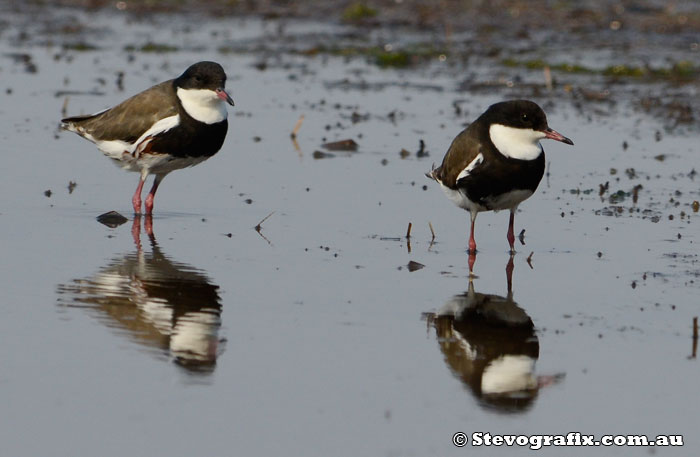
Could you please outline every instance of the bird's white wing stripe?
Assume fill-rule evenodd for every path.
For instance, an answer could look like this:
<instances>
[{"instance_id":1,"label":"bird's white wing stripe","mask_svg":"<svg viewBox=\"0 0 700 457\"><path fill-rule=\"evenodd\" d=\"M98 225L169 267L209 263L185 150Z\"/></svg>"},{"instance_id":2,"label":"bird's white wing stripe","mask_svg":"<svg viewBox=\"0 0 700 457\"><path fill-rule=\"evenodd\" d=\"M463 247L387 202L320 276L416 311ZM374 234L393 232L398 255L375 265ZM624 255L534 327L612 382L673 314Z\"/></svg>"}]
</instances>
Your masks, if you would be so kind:
<instances>
[{"instance_id":1,"label":"bird's white wing stripe","mask_svg":"<svg viewBox=\"0 0 700 457\"><path fill-rule=\"evenodd\" d=\"M463 178L468 176L475 168L483 162L483 154L479 153L459 174L456 179L456 182Z\"/></svg>"},{"instance_id":2,"label":"bird's white wing stripe","mask_svg":"<svg viewBox=\"0 0 700 457\"><path fill-rule=\"evenodd\" d=\"M147 138L163 133L175 127L179 124L180 119L178 114L161 119L154 124L145 132L141 136L134 144L138 145Z\"/></svg>"},{"instance_id":3,"label":"bird's white wing stripe","mask_svg":"<svg viewBox=\"0 0 700 457\"><path fill-rule=\"evenodd\" d=\"M145 132L141 136L134 144L136 156L148 145L154 136L165 132L177 126L180 120L179 114L171 116L161 119Z\"/></svg>"},{"instance_id":4,"label":"bird's white wing stripe","mask_svg":"<svg viewBox=\"0 0 700 457\"><path fill-rule=\"evenodd\" d=\"M168 131L179 124L179 115L174 115L162 119L155 123L145 132L135 142L131 144L121 140L98 140L88 133L82 132L81 134L90 141L96 144L99 149L106 155L116 160L121 160L124 153L130 154L134 154L136 158L151 140L153 136Z\"/></svg>"}]
</instances>

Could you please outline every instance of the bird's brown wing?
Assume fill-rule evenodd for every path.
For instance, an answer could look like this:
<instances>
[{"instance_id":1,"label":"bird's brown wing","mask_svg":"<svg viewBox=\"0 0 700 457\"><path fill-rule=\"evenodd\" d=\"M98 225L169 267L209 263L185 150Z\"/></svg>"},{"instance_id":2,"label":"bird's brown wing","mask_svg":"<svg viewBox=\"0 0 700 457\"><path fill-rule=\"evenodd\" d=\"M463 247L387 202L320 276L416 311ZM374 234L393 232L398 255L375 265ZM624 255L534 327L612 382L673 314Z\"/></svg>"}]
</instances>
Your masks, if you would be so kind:
<instances>
[{"instance_id":1,"label":"bird's brown wing","mask_svg":"<svg viewBox=\"0 0 700 457\"><path fill-rule=\"evenodd\" d=\"M81 134L85 133L90 135L96 140L101 141L120 140L131 143L135 141L154 124L164 118L178 114L178 104L173 81L169 80L154 86L124 101L111 109L92 115L71 117L63 119L62 123Z\"/></svg>"},{"instance_id":2,"label":"bird's brown wing","mask_svg":"<svg viewBox=\"0 0 700 457\"><path fill-rule=\"evenodd\" d=\"M482 149L482 145L477 132L471 133L472 127L476 124L472 124L455 138L449 148L443 160L441 167L437 171L437 176L442 183L451 188L455 188L458 175L478 156Z\"/></svg>"}]
</instances>

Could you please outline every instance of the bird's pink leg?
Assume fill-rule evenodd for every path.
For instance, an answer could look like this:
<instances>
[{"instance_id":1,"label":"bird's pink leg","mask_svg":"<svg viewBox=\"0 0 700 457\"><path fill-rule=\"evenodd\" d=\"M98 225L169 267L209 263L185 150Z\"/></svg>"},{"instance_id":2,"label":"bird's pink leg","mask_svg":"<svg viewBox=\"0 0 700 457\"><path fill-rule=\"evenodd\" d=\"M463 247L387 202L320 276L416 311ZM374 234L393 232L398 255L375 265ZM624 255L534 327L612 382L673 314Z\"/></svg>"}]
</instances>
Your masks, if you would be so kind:
<instances>
[{"instance_id":1,"label":"bird's pink leg","mask_svg":"<svg viewBox=\"0 0 700 457\"><path fill-rule=\"evenodd\" d=\"M471 254L476 254L476 243L474 235L475 227L475 221L477 213L475 210L474 212L470 212L471 222L470 236L469 243L469 248L468 252Z\"/></svg>"},{"instance_id":2,"label":"bird's pink leg","mask_svg":"<svg viewBox=\"0 0 700 457\"><path fill-rule=\"evenodd\" d=\"M508 228L507 237L510 247L510 251L511 253L515 253L514 244L515 239L514 232L514 219L515 209L511 209L510 212L509 226Z\"/></svg>"},{"instance_id":3,"label":"bird's pink leg","mask_svg":"<svg viewBox=\"0 0 700 457\"><path fill-rule=\"evenodd\" d=\"M146 214L148 215L152 214L154 204L154 200L155 194L164 176L162 175L156 175L152 186L146 198L145 205Z\"/></svg>"},{"instance_id":4,"label":"bird's pink leg","mask_svg":"<svg viewBox=\"0 0 700 457\"><path fill-rule=\"evenodd\" d=\"M476 259L476 253L477 253L475 237L474 238L475 224L476 217L478 213L477 211L470 211L471 224L468 254L468 260L469 272L470 276L473 276L473 270Z\"/></svg>"},{"instance_id":5,"label":"bird's pink leg","mask_svg":"<svg viewBox=\"0 0 700 457\"><path fill-rule=\"evenodd\" d=\"M140 179L139 183L134 194L132 198L132 203L135 214L141 214L141 205L142 201L141 198L141 194L143 187L147 174L142 173Z\"/></svg>"}]
</instances>

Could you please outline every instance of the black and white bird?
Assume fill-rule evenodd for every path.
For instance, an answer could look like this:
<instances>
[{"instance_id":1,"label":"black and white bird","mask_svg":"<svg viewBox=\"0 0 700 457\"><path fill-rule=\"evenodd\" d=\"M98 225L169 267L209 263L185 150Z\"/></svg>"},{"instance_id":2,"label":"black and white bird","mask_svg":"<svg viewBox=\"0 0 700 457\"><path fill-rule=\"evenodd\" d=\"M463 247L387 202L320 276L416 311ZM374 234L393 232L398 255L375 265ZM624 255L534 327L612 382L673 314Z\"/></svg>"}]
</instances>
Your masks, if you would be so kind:
<instances>
[{"instance_id":1,"label":"black and white bird","mask_svg":"<svg viewBox=\"0 0 700 457\"><path fill-rule=\"evenodd\" d=\"M534 193L545 171L545 154L539 140L547 138L573 145L572 141L549 127L544 111L534 102L526 100L514 100L493 104L474 122L454 139L439 168L434 168L425 175L438 182L448 197L459 207L469 211L471 219L469 254L476 254L476 244L474 236L474 226L477 213L484 211L510 209L510 219L507 236L511 251L514 252L514 215L518 205Z\"/></svg>"},{"instance_id":2,"label":"black and white bird","mask_svg":"<svg viewBox=\"0 0 700 457\"><path fill-rule=\"evenodd\" d=\"M219 63L203 61L193 64L179 77L158 84L126 100L115 107L91 115L70 117L62 120L61 128L74 132L93 143L107 156L123 169L140 173L140 180L132 201L134 213L141 214L141 194L144 183L149 174L155 175L153 185L145 201L146 214L152 214L154 197L160 183L167 174L175 170L198 164L217 153L223 144L228 129L226 104L235 105L225 88L226 74Z\"/></svg>"}]
</instances>

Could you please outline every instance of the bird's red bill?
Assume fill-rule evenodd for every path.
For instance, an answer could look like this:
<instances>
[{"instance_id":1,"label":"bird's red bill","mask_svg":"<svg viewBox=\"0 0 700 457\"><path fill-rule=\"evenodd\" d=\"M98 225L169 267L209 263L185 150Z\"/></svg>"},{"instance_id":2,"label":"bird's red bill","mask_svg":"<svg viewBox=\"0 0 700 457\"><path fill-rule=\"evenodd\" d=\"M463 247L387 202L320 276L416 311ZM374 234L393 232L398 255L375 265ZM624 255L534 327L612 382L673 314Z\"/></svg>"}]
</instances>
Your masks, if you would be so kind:
<instances>
[{"instance_id":1,"label":"bird's red bill","mask_svg":"<svg viewBox=\"0 0 700 457\"><path fill-rule=\"evenodd\" d=\"M562 142L566 144L572 145L574 144L572 140L562 135L556 131L550 128L547 128L543 133L545 134L546 138L547 138Z\"/></svg>"},{"instance_id":2,"label":"bird's red bill","mask_svg":"<svg viewBox=\"0 0 700 457\"><path fill-rule=\"evenodd\" d=\"M217 88L216 93L218 97L232 106L235 106L234 102L228 93L223 89L218 89Z\"/></svg>"}]
</instances>

